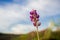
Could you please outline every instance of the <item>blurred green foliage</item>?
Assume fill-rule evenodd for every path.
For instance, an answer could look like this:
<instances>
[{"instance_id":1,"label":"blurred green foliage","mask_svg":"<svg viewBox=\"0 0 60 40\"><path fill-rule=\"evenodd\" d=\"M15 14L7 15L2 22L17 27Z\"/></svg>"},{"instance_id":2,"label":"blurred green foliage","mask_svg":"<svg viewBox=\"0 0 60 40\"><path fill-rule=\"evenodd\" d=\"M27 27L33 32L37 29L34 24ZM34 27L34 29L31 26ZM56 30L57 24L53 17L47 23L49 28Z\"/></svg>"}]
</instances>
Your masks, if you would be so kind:
<instances>
[{"instance_id":1,"label":"blurred green foliage","mask_svg":"<svg viewBox=\"0 0 60 40\"><path fill-rule=\"evenodd\" d=\"M13 34L2 34L2 33L0 33L0 40L37 40L36 32L31 32L27 34L13 35ZM46 35L49 35L49 34L47 33L49 30L47 31L46 29L45 31L41 31L41 32L39 32L39 37L40 37L40 40L60 40L60 31L55 31L55 32L53 32L50 30L51 34L50 34L49 38L46 38ZM44 36L44 33L46 33L46 35ZM45 32L46 30L47 32ZM45 37L45 38L44 38Z\"/></svg>"}]
</instances>

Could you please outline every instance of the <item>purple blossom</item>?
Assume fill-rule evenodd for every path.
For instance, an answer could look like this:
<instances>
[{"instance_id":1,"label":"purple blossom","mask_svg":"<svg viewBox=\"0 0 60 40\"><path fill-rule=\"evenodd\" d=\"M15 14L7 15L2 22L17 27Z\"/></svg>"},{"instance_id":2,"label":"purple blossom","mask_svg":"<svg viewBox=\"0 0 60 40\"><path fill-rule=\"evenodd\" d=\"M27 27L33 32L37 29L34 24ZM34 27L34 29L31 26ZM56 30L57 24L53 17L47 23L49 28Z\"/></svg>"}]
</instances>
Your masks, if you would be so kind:
<instances>
[{"instance_id":1,"label":"purple blossom","mask_svg":"<svg viewBox=\"0 0 60 40\"><path fill-rule=\"evenodd\" d=\"M32 19L35 17L31 16L29 17Z\"/></svg>"},{"instance_id":2,"label":"purple blossom","mask_svg":"<svg viewBox=\"0 0 60 40\"><path fill-rule=\"evenodd\" d=\"M37 24L36 24L39 20L39 16L36 11L37 10L32 10L30 13L31 16L30 17L31 21L35 23L32 24L35 26L37 26ZM42 24L40 23L38 23L38 27L39 26Z\"/></svg>"}]
</instances>

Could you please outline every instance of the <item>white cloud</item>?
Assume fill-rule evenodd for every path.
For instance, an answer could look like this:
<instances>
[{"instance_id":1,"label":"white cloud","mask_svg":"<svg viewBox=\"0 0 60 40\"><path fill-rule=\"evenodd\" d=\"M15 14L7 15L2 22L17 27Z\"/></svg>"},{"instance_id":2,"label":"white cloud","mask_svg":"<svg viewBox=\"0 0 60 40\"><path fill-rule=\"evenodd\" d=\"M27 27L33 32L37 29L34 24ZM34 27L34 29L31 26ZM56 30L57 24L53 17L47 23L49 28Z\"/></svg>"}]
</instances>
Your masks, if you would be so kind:
<instances>
[{"instance_id":1,"label":"white cloud","mask_svg":"<svg viewBox=\"0 0 60 40\"><path fill-rule=\"evenodd\" d=\"M60 14L60 6L58 2L58 0L57 1L53 0L30 0L30 4L29 2L27 6L26 6L29 10L33 9L37 9L40 13L41 17L52 16L58 14Z\"/></svg>"},{"instance_id":2,"label":"white cloud","mask_svg":"<svg viewBox=\"0 0 60 40\"><path fill-rule=\"evenodd\" d=\"M22 10L24 10L23 7L17 4L12 4L10 5L10 4L4 7L0 7L0 31L4 31L7 30L10 25L14 23L18 20L21 20L19 21L23 20L27 20L27 15L26 17L25 11Z\"/></svg>"},{"instance_id":3,"label":"white cloud","mask_svg":"<svg viewBox=\"0 0 60 40\"><path fill-rule=\"evenodd\" d=\"M46 2L41 0L42 1L38 0L30 0L30 1L26 7L29 9L35 9L40 10L38 9L44 10L45 7L43 6L46 5Z\"/></svg>"},{"instance_id":4,"label":"white cloud","mask_svg":"<svg viewBox=\"0 0 60 40\"><path fill-rule=\"evenodd\" d=\"M39 10L39 12L41 16L41 17L52 16L60 13L60 7L58 1L59 0L55 1L57 0L29 0L29 4L28 2L27 5L22 8L29 11L32 9L36 9L38 12Z\"/></svg>"}]
</instances>

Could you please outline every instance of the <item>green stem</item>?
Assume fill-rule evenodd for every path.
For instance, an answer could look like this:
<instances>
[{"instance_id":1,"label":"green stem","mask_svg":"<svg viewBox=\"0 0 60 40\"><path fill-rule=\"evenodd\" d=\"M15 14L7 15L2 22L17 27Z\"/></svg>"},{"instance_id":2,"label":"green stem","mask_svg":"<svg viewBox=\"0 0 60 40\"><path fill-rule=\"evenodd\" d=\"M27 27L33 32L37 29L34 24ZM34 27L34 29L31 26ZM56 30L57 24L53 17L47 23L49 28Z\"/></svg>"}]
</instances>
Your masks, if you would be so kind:
<instances>
[{"instance_id":1,"label":"green stem","mask_svg":"<svg viewBox=\"0 0 60 40\"><path fill-rule=\"evenodd\" d=\"M37 29L36 33L37 31L37 39L39 40L38 28Z\"/></svg>"}]
</instances>

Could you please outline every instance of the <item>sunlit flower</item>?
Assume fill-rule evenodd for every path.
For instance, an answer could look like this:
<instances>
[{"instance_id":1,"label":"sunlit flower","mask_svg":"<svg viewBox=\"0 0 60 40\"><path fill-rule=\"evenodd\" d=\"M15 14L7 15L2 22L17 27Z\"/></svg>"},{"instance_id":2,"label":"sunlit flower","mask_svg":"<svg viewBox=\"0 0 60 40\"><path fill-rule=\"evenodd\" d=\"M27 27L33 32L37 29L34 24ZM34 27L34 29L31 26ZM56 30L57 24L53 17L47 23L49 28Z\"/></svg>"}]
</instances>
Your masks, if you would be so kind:
<instances>
[{"instance_id":1,"label":"sunlit flower","mask_svg":"<svg viewBox=\"0 0 60 40\"><path fill-rule=\"evenodd\" d=\"M37 36L38 40L39 40L38 30L38 26L42 25L41 24L39 21L39 16L36 11L37 10L32 10L30 13L30 18L33 23L33 24L37 29Z\"/></svg>"},{"instance_id":2,"label":"sunlit flower","mask_svg":"<svg viewBox=\"0 0 60 40\"><path fill-rule=\"evenodd\" d=\"M42 23L38 23L38 25L37 24L37 23L39 20L39 16L36 11L37 10L32 10L30 13L30 18L33 23L34 26L38 26L42 25L40 24Z\"/></svg>"}]
</instances>

